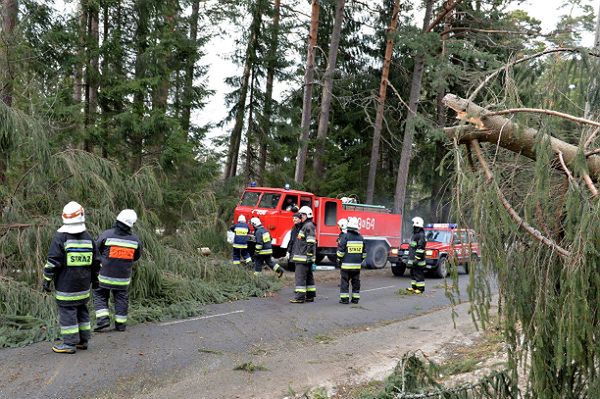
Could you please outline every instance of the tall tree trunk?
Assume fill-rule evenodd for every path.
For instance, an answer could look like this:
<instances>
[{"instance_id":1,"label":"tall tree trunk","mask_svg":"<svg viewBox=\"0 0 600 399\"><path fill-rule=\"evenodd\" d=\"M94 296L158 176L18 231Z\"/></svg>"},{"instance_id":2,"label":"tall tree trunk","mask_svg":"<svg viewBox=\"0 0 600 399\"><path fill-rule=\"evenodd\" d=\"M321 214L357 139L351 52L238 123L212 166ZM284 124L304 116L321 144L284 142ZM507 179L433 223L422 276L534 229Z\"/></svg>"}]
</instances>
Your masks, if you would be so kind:
<instances>
[{"instance_id":1,"label":"tall tree trunk","mask_svg":"<svg viewBox=\"0 0 600 399\"><path fill-rule=\"evenodd\" d=\"M193 53L188 59L186 64L184 88L183 89L183 96L182 115L181 119L182 129L189 134L191 124L190 122L192 105L193 85L195 66L197 59L197 42L198 30L199 8L199 0L194 0L192 3L192 10L190 18L190 31L189 38L194 47Z\"/></svg>"},{"instance_id":2,"label":"tall tree trunk","mask_svg":"<svg viewBox=\"0 0 600 399\"><path fill-rule=\"evenodd\" d=\"M320 7L318 0L312 0L311 23L309 35L307 57L306 67L304 81L304 87L303 108L301 126L301 131L294 180L298 183L303 183L308 149L308 145L312 108L312 95L314 82L315 62L315 48L317 41Z\"/></svg>"},{"instance_id":3,"label":"tall tree trunk","mask_svg":"<svg viewBox=\"0 0 600 399\"><path fill-rule=\"evenodd\" d=\"M17 0L2 0L2 9L0 9L2 20L2 30L0 38L0 99L7 107L12 107L13 101L13 80L11 60L12 56L11 51L13 40L14 31L17 23L18 15L18 4ZM7 158L10 150L0 145L0 184L4 184L6 180Z\"/></svg>"},{"instance_id":4,"label":"tall tree trunk","mask_svg":"<svg viewBox=\"0 0 600 399\"><path fill-rule=\"evenodd\" d=\"M77 59L74 72L73 97L75 103L80 104L82 100L82 96L83 78L84 68L83 66L85 57L84 53L85 53L87 30L87 0L81 0L78 5L78 24L79 46L77 52Z\"/></svg>"},{"instance_id":5,"label":"tall tree trunk","mask_svg":"<svg viewBox=\"0 0 600 399\"><path fill-rule=\"evenodd\" d=\"M258 180L260 185L264 185L265 181L264 177L266 170L268 151L268 142L271 136L270 134L272 121L273 93L274 77L277 64L277 50L279 42L280 19L281 9L281 0L274 0L272 34L268 58L267 76L264 108L260 131L261 137L259 156L259 165Z\"/></svg>"},{"instance_id":6,"label":"tall tree trunk","mask_svg":"<svg viewBox=\"0 0 600 399\"><path fill-rule=\"evenodd\" d=\"M136 51L135 70L135 78L139 85L134 92L133 110L141 123L145 115L145 98L146 86L141 84L141 80L146 76L146 67L144 59L148 44L148 32L149 10L150 5L148 0L136 0L135 7L138 21L134 38ZM144 138L143 133L136 132L131 135L130 139L132 146L131 166L133 171L138 170L142 166Z\"/></svg>"},{"instance_id":7,"label":"tall tree trunk","mask_svg":"<svg viewBox=\"0 0 600 399\"><path fill-rule=\"evenodd\" d=\"M161 8L160 11L164 13L164 19L165 23L161 30L161 40L164 45L168 47L164 54L165 58L162 62L162 69L159 73L159 82L153 93L153 109L165 115L168 105L168 98L173 61L173 55L175 52L173 46L173 38L169 36L174 34L175 30L177 9L177 0L169 0L165 2L166 10ZM156 141L159 148L164 139L164 134L160 134Z\"/></svg>"},{"instance_id":8,"label":"tall tree trunk","mask_svg":"<svg viewBox=\"0 0 600 399\"><path fill-rule=\"evenodd\" d=\"M103 48L108 40L110 32L110 12L108 3L104 3L102 7L102 26L103 24L102 36ZM105 89L104 85L110 73L110 65L106 53L103 52L102 61L100 65L102 79L101 79L99 89L101 93ZM101 154L103 158L108 158L108 154L107 141L110 140L110 124L103 123L103 133L101 143ZM108 115L111 110L106 98L105 98L99 102L101 113L101 117L104 121L108 120Z\"/></svg>"},{"instance_id":9,"label":"tall tree trunk","mask_svg":"<svg viewBox=\"0 0 600 399\"><path fill-rule=\"evenodd\" d=\"M246 178L247 182L251 181L255 176L253 168L254 152L253 148L254 138L254 124L255 100L256 78L256 71L254 67L251 74L250 85L250 94L248 110L248 123L246 136L247 140L246 159Z\"/></svg>"},{"instance_id":10,"label":"tall tree trunk","mask_svg":"<svg viewBox=\"0 0 600 399\"><path fill-rule=\"evenodd\" d=\"M328 131L331 105L333 94L333 80L335 72L344 14L345 0L338 0L336 5L335 20L331 36L331 40L329 50L327 67L324 76L322 101L321 102L321 110L317 132L317 139L315 155L313 162L314 176L322 176L324 171L324 162L323 160L327 135Z\"/></svg>"},{"instance_id":11,"label":"tall tree trunk","mask_svg":"<svg viewBox=\"0 0 600 399\"><path fill-rule=\"evenodd\" d=\"M399 213L404 211L409 168L412 149L415 124L415 118L418 107L418 101L420 96L425 59L423 55L417 54L415 58L415 62L411 82L411 87L409 97L409 108L405 124L403 141L400 161L397 178L394 202L394 212ZM434 0L427 0L423 26L423 33L428 29L431 18Z\"/></svg>"},{"instance_id":12,"label":"tall tree trunk","mask_svg":"<svg viewBox=\"0 0 600 399\"><path fill-rule=\"evenodd\" d=\"M235 117L235 123L230 138L230 142L225 172L225 178L231 178L236 176L239 152L246 108L246 100L248 92L250 80L250 76L255 62L256 52L260 31L261 21L262 15L260 7L260 2L256 2L250 34L246 51L245 63Z\"/></svg>"},{"instance_id":13,"label":"tall tree trunk","mask_svg":"<svg viewBox=\"0 0 600 399\"><path fill-rule=\"evenodd\" d=\"M441 221L445 221L445 213L444 209L440 207L440 201L443 195L443 185L444 179L434 174L431 184L430 213L433 220ZM446 126L447 113L443 100L446 93L443 87L438 90L436 101L436 124L440 129ZM435 168L441 163L445 153L444 144L442 140L437 140L435 143L434 162L433 162ZM442 47L440 57L443 60L448 58L447 49L447 45L448 33L441 35ZM452 27L452 22L454 11L450 11L444 18L444 32L449 32ZM443 8L448 9L454 5L455 0L446 0Z\"/></svg>"},{"instance_id":14,"label":"tall tree trunk","mask_svg":"<svg viewBox=\"0 0 600 399\"><path fill-rule=\"evenodd\" d=\"M387 93L388 81L390 68L394 45L394 39L396 32L400 7L400 0L395 0L393 8L391 21L386 33L387 39L379 93L373 137L370 160L367 187L367 196L366 201L369 205L373 203L376 175L379 157L379 151L385 104Z\"/></svg>"},{"instance_id":15,"label":"tall tree trunk","mask_svg":"<svg viewBox=\"0 0 600 399\"><path fill-rule=\"evenodd\" d=\"M99 40L98 10L97 5L88 3L87 14L88 18L87 27L87 61L85 78L86 98L84 123L86 131L85 134L84 149L89 152L93 152L93 143L89 135L95 123L96 119L98 99L98 70L99 58L98 54Z\"/></svg>"}]
</instances>

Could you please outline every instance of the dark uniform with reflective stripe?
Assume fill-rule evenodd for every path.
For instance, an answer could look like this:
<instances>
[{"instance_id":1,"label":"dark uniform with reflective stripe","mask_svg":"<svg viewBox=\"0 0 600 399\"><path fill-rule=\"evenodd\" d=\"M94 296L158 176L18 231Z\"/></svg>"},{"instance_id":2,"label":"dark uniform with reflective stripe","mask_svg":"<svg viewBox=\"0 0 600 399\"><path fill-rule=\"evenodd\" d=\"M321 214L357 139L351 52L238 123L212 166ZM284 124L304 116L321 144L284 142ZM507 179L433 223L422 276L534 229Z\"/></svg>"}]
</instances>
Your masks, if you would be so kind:
<instances>
[{"instance_id":1,"label":"dark uniform with reflective stripe","mask_svg":"<svg viewBox=\"0 0 600 399\"><path fill-rule=\"evenodd\" d=\"M254 259L255 263L255 272L261 272L264 264L265 264L275 271L276 271L281 267L276 264L272 257L273 252L272 243L272 239L269 232L262 225L255 227L255 242L256 242Z\"/></svg>"},{"instance_id":2,"label":"dark uniform with reflective stripe","mask_svg":"<svg viewBox=\"0 0 600 399\"><path fill-rule=\"evenodd\" d=\"M312 267L315 260L316 244L316 230L311 218L306 220L301 226L292 248L292 262L294 262L296 267L295 272L295 299L301 301L313 301L316 296L316 289Z\"/></svg>"},{"instance_id":3,"label":"dark uniform with reflective stripe","mask_svg":"<svg viewBox=\"0 0 600 399\"><path fill-rule=\"evenodd\" d=\"M412 279L411 286L412 290L424 292L425 288L425 280L424 276L426 263L425 258L425 248L426 242L424 229L420 227L414 227L413 233L409 247L409 254L408 261L411 268L411 275Z\"/></svg>"},{"instance_id":4,"label":"dark uniform with reflective stripe","mask_svg":"<svg viewBox=\"0 0 600 399\"><path fill-rule=\"evenodd\" d=\"M90 295L90 285L96 278L99 266L99 260L96 246L88 232L84 232L78 234L56 233L50 246L47 260L44 270L44 279L48 281L54 281L55 297L58 305L59 321L62 339L65 344L73 346L86 343L89 339L91 327L87 305Z\"/></svg>"},{"instance_id":5,"label":"dark uniform with reflective stripe","mask_svg":"<svg viewBox=\"0 0 600 399\"><path fill-rule=\"evenodd\" d=\"M111 291L115 302L115 327L120 330L124 329L128 315L128 290L131 280L133 264L140 258L142 251L142 245L138 237L131 232L131 228L117 220L114 228L107 230L100 235L96 243L101 257L101 268L99 274L99 287L94 292L94 301L97 326L108 322L109 314L108 304Z\"/></svg>"},{"instance_id":6,"label":"dark uniform with reflective stripe","mask_svg":"<svg viewBox=\"0 0 600 399\"><path fill-rule=\"evenodd\" d=\"M337 256L341 269L340 297L341 303L348 303L350 296L349 286L351 281L352 289L352 303L358 303L360 296L360 274L362 263L367 256L366 247L363 237L356 230L348 230L347 233L340 236L337 249Z\"/></svg>"},{"instance_id":7,"label":"dark uniform with reflective stripe","mask_svg":"<svg viewBox=\"0 0 600 399\"><path fill-rule=\"evenodd\" d=\"M239 222L228 229L235 233L234 240L233 245L232 243L233 248L232 263L235 265L241 265L241 260L243 257L245 264L250 264L252 260L247 249L248 245L248 238L249 228L248 224L243 222Z\"/></svg>"}]
</instances>

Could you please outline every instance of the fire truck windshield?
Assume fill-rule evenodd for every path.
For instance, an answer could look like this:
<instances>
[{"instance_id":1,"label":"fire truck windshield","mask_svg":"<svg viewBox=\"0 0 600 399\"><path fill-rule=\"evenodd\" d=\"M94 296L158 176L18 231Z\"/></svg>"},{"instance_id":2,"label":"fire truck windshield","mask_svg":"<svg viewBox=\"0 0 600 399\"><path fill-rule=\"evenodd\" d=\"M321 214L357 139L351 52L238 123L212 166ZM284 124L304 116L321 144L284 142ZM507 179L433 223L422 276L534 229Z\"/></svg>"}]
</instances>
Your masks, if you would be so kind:
<instances>
[{"instance_id":1,"label":"fire truck windshield","mask_svg":"<svg viewBox=\"0 0 600 399\"><path fill-rule=\"evenodd\" d=\"M259 192L249 191L244 192L244 193L240 202L240 206L256 206L257 203L261 193Z\"/></svg>"},{"instance_id":2,"label":"fire truck windshield","mask_svg":"<svg viewBox=\"0 0 600 399\"><path fill-rule=\"evenodd\" d=\"M450 243L451 241L452 235L450 231L444 230L426 230L426 241L435 242L446 243Z\"/></svg>"},{"instance_id":3,"label":"fire truck windshield","mask_svg":"<svg viewBox=\"0 0 600 399\"><path fill-rule=\"evenodd\" d=\"M271 193L263 193L262 197L258 206L260 208L265 208L274 209L278 207L279 201L281 197L281 194Z\"/></svg>"}]
</instances>

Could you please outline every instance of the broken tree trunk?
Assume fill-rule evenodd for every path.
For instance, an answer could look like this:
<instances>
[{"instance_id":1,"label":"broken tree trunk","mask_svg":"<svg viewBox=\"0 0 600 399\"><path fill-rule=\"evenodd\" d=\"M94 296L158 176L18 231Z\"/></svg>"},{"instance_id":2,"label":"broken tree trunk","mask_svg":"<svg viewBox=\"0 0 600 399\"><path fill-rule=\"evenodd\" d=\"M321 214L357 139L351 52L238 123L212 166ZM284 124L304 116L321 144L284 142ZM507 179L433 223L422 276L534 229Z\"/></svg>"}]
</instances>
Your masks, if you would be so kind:
<instances>
[{"instance_id":1,"label":"broken tree trunk","mask_svg":"<svg viewBox=\"0 0 600 399\"><path fill-rule=\"evenodd\" d=\"M462 144L467 144L473 140L492 143L532 159L536 159L535 145L539 134L537 130L521 126L502 116L495 116L489 111L472 102L449 93L444 98L444 104L458 113L458 118L470 124L470 125L445 128L446 135L451 139L455 139ZM557 159L561 152L566 165L572 164L575 160L579 151L579 147L550 136L550 145ZM591 178L595 181L600 181L600 155L591 155L586 160ZM555 167L562 171L561 163L555 162Z\"/></svg>"}]
</instances>

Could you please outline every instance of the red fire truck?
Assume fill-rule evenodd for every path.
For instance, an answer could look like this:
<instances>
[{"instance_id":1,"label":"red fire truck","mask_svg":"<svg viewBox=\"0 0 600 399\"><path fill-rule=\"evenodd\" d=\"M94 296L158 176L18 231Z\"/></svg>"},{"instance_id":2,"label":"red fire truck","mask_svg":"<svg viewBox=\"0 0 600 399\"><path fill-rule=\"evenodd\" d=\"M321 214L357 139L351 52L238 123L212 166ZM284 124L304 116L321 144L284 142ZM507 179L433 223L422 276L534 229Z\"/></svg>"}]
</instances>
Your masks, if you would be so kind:
<instances>
[{"instance_id":1,"label":"red fire truck","mask_svg":"<svg viewBox=\"0 0 600 399\"><path fill-rule=\"evenodd\" d=\"M442 278L448 275L450 265L463 265L466 273L468 273L469 267L472 263L478 262L480 258L480 251L475 232L470 229L460 229L456 224L450 223L436 223L425 225L426 245L426 270L433 272L436 276ZM392 265L392 271L394 275L401 276L405 273L409 251L409 243L403 243L399 249L399 259L398 263Z\"/></svg>"},{"instance_id":2,"label":"red fire truck","mask_svg":"<svg viewBox=\"0 0 600 399\"><path fill-rule=\"evenodd\" d=\"M390 248L398 248L401 242L401 229L402 219L400 214L394 214L383 206L361 204L352 198L330 198L317 196L313 193L283 188L261 187L247 187L243 193L237 206L234 211L234 221L240 215L244 215L249 222L251 217L257 216L261 219L262 223L270 232L273 240L274 254L276 258L285 256L293 225L292 216L296 210L303 206L311 207L314 215L313 220L316 226L317 242L317 262L322 261L325 256L334 259L337 245L336 240L339 234L337 221L342 218L355 217L359 219L361 228L360 233L366 238L368 254L367 266L374 268L383 268L389 259L392 263L398 262L397 257L391 257Z\"/></svg>"}]
</instances>

